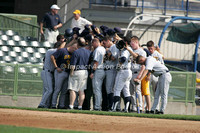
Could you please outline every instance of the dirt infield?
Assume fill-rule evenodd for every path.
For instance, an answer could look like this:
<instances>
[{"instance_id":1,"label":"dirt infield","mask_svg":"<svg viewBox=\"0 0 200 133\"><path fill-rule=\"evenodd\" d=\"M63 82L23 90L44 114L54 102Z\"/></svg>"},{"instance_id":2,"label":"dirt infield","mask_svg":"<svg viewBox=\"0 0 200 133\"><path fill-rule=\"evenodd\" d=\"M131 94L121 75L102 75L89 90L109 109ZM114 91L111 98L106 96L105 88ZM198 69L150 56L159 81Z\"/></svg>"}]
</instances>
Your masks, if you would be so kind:
<instances>
[{"instance_id":1,"label":"dirt infield","mask_svg":"<svg viewBox=\"0 0 200 133\"><path fill-rule=\"evenodd\" d=\"M114 116L108 116L90 115L84 114L62 113L53 112L39 111L18 110L14 109L0 109L0 124L5 125L14 125L18 126L37 127L41 128L60 129L69 130L86 131L101 132L114 133L127 132L125 133L136 132L191 132L200 132L200 122L194 121L172 120L155 119L145 118L130 117Z\"/></svg>"}]
</instances>

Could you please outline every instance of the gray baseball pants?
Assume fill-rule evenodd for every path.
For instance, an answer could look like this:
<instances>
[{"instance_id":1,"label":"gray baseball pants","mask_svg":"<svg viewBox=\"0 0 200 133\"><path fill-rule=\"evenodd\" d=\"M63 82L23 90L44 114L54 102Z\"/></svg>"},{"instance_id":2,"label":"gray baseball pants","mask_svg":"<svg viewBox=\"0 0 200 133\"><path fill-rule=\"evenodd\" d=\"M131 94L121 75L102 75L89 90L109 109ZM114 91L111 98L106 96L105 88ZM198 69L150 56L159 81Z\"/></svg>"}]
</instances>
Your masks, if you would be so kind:
<instances>
[{"instance_id":1,"label":"gray baseball pants","mask_svg":"<svg viewBox=\"0 0 200 133\"><path fill-rule=\"evenodd\" d=\"M160 99L161 96L161 104L160 111L163 112L164 112L167 104L167 102L169 87L170 83L172 80L171 74L168 72L164 74L163 74L160 76L159 77L157 86L154 99L154 102L151 110L153 110L154 111L157 107L159 103Z\"/></svg>"},{"instance_id":2,"label":"gray baseball pants","mask_svg":"<svg viewBox=\"0 0 200 133\"><path fill-rule=\"evenodd\" d=\"M102 87L103 81L105 77L105 71L100 69L97 69L94 74L94 76L92 80L93 90L94 96L95 98L94 109L98 109L99 111L101 109L102 95Z\"/></svg>"},{"instance_id":3,"label":"gray baseball pants","mask_svg":"<svg viewBox=\"0 0 200 133\"><path fill-rule=\"evenodd\" d=\"M66 107L65 100L66 102L66 97L68 85L68 81L69 73L64 71L63 70L60 74L56 69L54 73L55 81L55 87L54 92L52 98L52 107L56 107L57 103L57 99L60 92L59 102L58 106L61 108L62 108Z\"/></svg>"},{"instance_id":4,"label":"gray baseball pants","mask_svg":"<svg viewBox=\"0 0 200 133\"><path fill-rule=\"evenodd\" d=\"M42 70L41 74L41 78L43 81L43 95L40 103L39 106L42 106L46 108L50 107L50 102L48 100L52 99L50 98L53 92L53 75L54 77L53 73L49 72L47 71L49 70Z\"/></svg>"}]
</instances>

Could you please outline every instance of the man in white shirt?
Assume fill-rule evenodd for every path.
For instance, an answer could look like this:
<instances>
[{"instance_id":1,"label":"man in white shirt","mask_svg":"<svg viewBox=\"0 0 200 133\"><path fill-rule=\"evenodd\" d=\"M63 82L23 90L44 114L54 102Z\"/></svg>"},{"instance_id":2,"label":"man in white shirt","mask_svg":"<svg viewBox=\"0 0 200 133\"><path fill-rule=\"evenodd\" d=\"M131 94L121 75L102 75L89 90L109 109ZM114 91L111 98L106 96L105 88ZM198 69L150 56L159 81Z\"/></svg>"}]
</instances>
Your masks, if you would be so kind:
<instances>
[{"instance_id":1,"label":"man in white shirt","mask_svg":"<svg viewBox=\"0 0 200 133\"><path fill-rule=\"evenodd\" d=\"M88 25L92 25L92 23L86 19L81 17L81 11L80 10L76 10L72 13L74 14L74 18L72 20L71 24L71 28L78 27L80 28L79 34L80 33L84 30L84 26L88 24Z\"/></svg>"}]
</instances>

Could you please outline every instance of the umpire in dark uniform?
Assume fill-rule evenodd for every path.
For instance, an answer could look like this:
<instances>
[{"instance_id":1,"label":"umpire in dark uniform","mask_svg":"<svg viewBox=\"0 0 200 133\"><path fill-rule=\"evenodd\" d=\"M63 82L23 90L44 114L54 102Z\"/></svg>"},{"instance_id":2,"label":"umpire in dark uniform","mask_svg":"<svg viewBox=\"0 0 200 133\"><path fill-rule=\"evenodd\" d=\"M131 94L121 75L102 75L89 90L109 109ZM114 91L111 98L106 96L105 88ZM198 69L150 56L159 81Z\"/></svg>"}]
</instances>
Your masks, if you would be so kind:
<instances>
[{"instance_id":1,"label":"umpire in dark uniform","mask_svg":"<svg viewBox=\"0 0 200 133\"><path fill-rule=\"evenodd\" d=\"M45 36L45 40L49 41L50 43L54 43L56 42L56 38L59 34L58 28L62 27L62 23L59 15L57 14L59 9L61 9L56 5L52 5L51 7L51 11L45 14L43 18L41 23L40 24L40 33ZM45 32L44 34L43 29L44 23L46 28Z\"/></svg>"}]
</instances>

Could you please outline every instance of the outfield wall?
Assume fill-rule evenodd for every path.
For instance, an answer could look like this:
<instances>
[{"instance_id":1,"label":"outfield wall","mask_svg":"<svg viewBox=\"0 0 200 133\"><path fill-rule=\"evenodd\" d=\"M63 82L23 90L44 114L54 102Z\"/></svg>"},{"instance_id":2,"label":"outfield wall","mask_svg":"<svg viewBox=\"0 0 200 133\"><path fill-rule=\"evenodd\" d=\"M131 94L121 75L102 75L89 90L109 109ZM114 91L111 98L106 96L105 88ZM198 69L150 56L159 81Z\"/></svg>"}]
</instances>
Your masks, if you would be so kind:
<instances>
[{"instance_id":1,"label":"outfield wall","mask_svg":"<svg viewBox=\"0 0 200 133\"><path fill-rule=\"evenodd\" d=\"M0 105L7 106L31 107L37 107L41 99L42 94L43 90L42 81L40 75L41 69L42 71L42 66L38 65L18 64L0 64ZM171 82L169 91L168 98L169 103L167 107L166 113L175 114L196 114L195 98L196 82L196 73L192 72L185 72L171 71L172 78L172 82Z\"/></svg>"}]
</instances>

